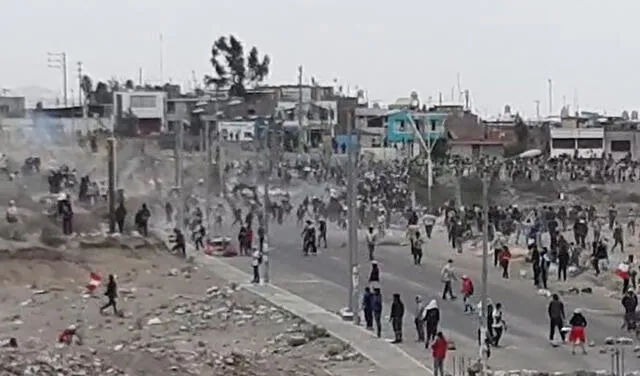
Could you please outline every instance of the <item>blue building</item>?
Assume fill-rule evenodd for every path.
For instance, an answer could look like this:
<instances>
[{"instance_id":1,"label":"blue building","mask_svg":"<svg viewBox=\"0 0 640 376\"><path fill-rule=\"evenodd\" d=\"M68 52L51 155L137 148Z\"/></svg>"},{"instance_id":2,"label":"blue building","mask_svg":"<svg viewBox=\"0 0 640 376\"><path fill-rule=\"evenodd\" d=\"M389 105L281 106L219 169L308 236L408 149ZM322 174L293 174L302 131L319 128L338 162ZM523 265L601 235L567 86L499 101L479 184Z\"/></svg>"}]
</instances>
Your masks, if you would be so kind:
<instances>
[{"instance_id":1,"label":"blue building","mask_svg":"<svg viewBox=\"0 0 640 376\"><path fill-rule=\"evenodd\" d=\"M404 110L400 110L387 114L386 138L389 143L411 143L414 139L413 129L410 123L410 119L412 119L421 133L424 139L430 138L435 141L441 138L446 138L445 124L446 118L451 114L442 112L419 112Z\"/></svg>"}]
</instances>

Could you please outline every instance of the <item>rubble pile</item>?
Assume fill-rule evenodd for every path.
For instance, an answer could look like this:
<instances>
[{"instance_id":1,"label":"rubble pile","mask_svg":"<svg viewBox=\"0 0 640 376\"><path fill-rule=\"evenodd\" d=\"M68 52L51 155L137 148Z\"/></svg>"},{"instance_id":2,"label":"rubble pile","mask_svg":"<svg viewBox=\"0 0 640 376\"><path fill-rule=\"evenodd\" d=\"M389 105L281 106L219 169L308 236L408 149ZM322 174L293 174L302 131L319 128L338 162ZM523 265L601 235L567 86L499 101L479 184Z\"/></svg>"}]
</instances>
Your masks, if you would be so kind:
<instances>
[{"instance_id":1,"label":"rubble pile","mask_svg":"<svg viewBox=\"0 0 640 376\"><path fill-rule=\"evenodd\" d=\"M63 376L72 375L76 376L109 375L126 375L126 373L119 368L114 366L95 356L79 352L62 352L46 351L38 352L13 349L6 349L0 352L0 375L48 376Z\"/></svg>"},{"instance_id":2,"label":"rubble pile","mask_svg":"<svg viewBox=\"0 0 640 376\"><path fill-rule=\"evenodd\" d=\"M222 287L212 286L201 296L180 294L168 297L163 303L145 313L136 314L125 312L119 317L109 317L101 324L86 327L84 336L90 340L95 337L94 343L86 343L92 353L96 353L95 347L117 354L162 364L169 374L260 375L272 367L275 375L281 369L307 375L323 374L318 364L328 365L338 362L365 362L364 358L350 347L329 336L326 329L311 325L283 311L245 293L234 284ZM134 306L136 301L149 295L134 288L121 288L120 292L125 306ZM181 269L173 268L166 273L168 283L172 283L172 279L190 279L197 268L188 266ZM125 335L111 339L98 333L112 331L121 326L126 327ZM126 365L135 369L139 367L130 359ZM236 331L245 329L247 333L238 335Z\"/></svg>"}]
</instances>

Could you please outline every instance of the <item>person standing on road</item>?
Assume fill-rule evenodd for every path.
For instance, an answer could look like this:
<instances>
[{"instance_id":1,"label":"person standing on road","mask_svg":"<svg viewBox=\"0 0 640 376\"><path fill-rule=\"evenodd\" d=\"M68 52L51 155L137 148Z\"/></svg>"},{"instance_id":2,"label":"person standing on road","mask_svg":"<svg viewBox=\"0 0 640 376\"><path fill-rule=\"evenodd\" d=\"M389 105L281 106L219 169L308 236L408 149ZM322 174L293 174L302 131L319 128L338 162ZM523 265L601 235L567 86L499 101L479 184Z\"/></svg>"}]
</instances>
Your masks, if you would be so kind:
<instances>
[{"instance_id":1,"label":"person standing on road","mask_svg":"<svg viewBox=\"0 0 640 376\"><path fill-rule=\"evenodd\" d=\"M474 286L472 280L467 275L463 275L461 278L462 281L461 292L463 294L463 298L464 312L473 312L473 306L470 302L470 299L474 292Z\"/></svg>"},{"instance_id":2,"label":"person standing on road","mask_svg":"<svg viewBox=\"0 0 640 376\"><path fill-rule=\"evenodd\" d=\"M561 338L564 343L565 339L565 334L563 330L564 323L565 319L565 315L564 304L560 300L558 294L553 294L552 299L548 306L548 312L550 329L549 334L549 341L554 342L555 333L556 329L557 329Z\"/></svg>"},{"instance_id":3,"label":"person standing on road","mask_svg":"<svg viewBox=\"0 0 640 376\"><path fill-rule=\"evenodd\" d=\"M422 220L425 230L426 237L431 240L431 236L433 228L435 224L435 220L436 220L435 216L429 213L428 210L425 210Z\"/></svg>"},{"instance_id":4,"label":"person standing on road","mask_svg":"<svg viewBox=\"0 0 640 376\"><path fill-rule=\"evenodd\" d=\"M501 252L499 257L500 259L500 265L502 269L502 278L507 279L509 278L509 266L512 255L508 247L504 246Z\"/></svg>"},{"instance_id":5,"label":"person standing on road","mask_svg":"<svg viewBox=\"0 0 640 376\"><path fill-rule=\"evenodd\" d=\"M533 280L534 286L538 288L540 287L540 283L541 269L540 262L541 258L537 246L533 245L530 249L530 256L532 268Z\"/></svg>"},{"instance_id":6,"label":"person standing on road","mask_svg":"<svg viewBox=\"0 0 640 376\"><path fill-rule=\"evenodd\" d=\"M369 260L372 261L374 260L375 244L377 239L377 235L374 230L374 226L369 226L369 227L368 231L366 235L366 239L369 255Z\"/></svg>"},{"instance_id":7,"label":"person standing on road","mask_svg":"<svg viewBox=\"0 0 640 376\"><path fill-rule=\"evenodd\" d=\"M435 340L432 346L433 366L433 376L444 376L444 360L445 360L448 348L448 343L444 337L442 332L438 332Z\"/></svg>"},{"instance_id":8,"label":"person standing on road","mask_svg":"<svg viewBox=\"0 0 640 376\"><path fill-rule=\"evenodd\" d=\"M261 283L260 282L260 271L259 269L262 262L262 253L256 248L254 248L252 254L252 259L251 263L253 271L253 278L252 283L257 284Z\"/></svg>"},{"instance_id":9,"label":"person standing on road","mask_svg":"<svg viewBox=\"0 0 640 376\"><path fill-rule=\"evenodd\" d=\"M567 281L567 271L570 259L569 246L567 242L564 237L560 236L558 251L557 261L558 265L558 281Z\"/></svg>"},{"instance_id":10,"label":"person standing on road","mask_svg":"<svg viewBox=\"0 0 640 376\"><path fill-rule=\"evenodd\" d=\"M380 288L374 288L374 291L372 299L372 305L373 315L376 327L376 333L378 338L382 337L381 336L381 320L383 304L382 301L382 297Z\"/></svg>"},{"instance_id":11,"label":"person standing on road","mask_svg":"<svg viewBox=\"0 0 640 376\"><path fill-rule=\"evenodd\" d=\"M569 336L569 340L572 345L572 355L575 355L575 351L576 347L581 347L583 354L587 354L585 347L586 337L585 329L587 325L587 322L585 318L582 314L580 309L575 309L572 317L569 322L571 329Z\"/></svg>"},{"instance_id":12,"label":"person standing on road","mask_svg":"<svg viewBox=\"0 0 640 376\"><path fill-rule=\"evenodd\" d=\"M122 202L121 200L118 206L115 211L115 218L118 229L118 232L122 234L124 230L124 226L127 213L123 200Z\"/></svg>"},{"instance_id":13,"label":"person standing on road","mask_svg":"<svg viewBox=\"0 0 640 376\"><path fill-rule=\"evenodd\" d=\"M368 283L374 287L374 288L378 286L380 282L380 272L379 268L378 263L376 260L372 260L374 261L371 261L371 270Z\"/></svg>"},{"instance_id":14,"label":"person standing on road","mask_svg":"<svg viewBox=\"0 0 640 376\"><path fill-rule=\"evenodd\" d=\"M373 330L373 300L374 298L372 293L370 287L365 287L364 293L363 295L362 306L367 330Z\"/></svg>"},{"instance_id":15,"label":"person standing on road","mask_svg":"<svg viewBox=\"0 0 640 376\"><path fill-rule=\"evenodd\" d=\"M505 323L503 318L503 314L502 307L501 303L496 303L495 307L492 314L493 321L492 324L494 334L493 339L493 347L499 347L500 338L501 339L505 329Z\"/></svg>"},{"instance_id":16,"label":"person standing on road","mask_svg":"<svg viewBox=\"0 0 640 376\"><path fill-rule=\"evenodd\" d=\"M390 315L390 320L394 334L395 339L391 342L395 344L399 344L403 342L402 330L402 325L404 313L405 308L403 302L401 301L400 294L394 292Z\"/></svg>"},{"instance_id":17,"label":"person standing on road","mask_svg":"<svg viewBox=\"0 0 640 376\"><path fill-rule=\"evenodd\" d=\"M441 280L443 284L443 288L442 297L443 300L447 300L447 293L452 301L457 298L453 295L452 282L456 279L455 272L453 266L453 260L449 259L442 269L441 272Z\"/></svg>"},{"instance_id":18,"label":"person standing on road","mask_svg":"<svg viewBox=\"0 0 640 376\"><path fill-rule=\"evenodd\" d=\"M623 324L621 328L625 328L630 331L636 329L636 311L638 304L638 300L637 296L632 289L628 289L621 300L621 303L625 311Z\"/></svg>"},{"instance_id":19,"label":"person standing on road","mask_svg":"<svg viewBox=\"0 0 640 376\"><path fill-rule=\"evenodd\" d=\"M422 248L423 244L423 240L420 235L420 231L416 231L411 239L411 243L412 253L414 261L414 265L420 265L422 260L423 252Z\"/></svg>"},{"instance_id":20,"label":"person standing on road","mask_svg":"<svg viewBox=\"0 0 640 376\"><path fill-rule=\"evenodd\" d=\"M425 348L429 348L429 343L434 340L438 331L438 327L440 318L440 311L436 300L432 299L426 307L424 314L424 318L426 330L426 337Z\"/></svg>"},{"instance_id":21,"label":"person standing on road","mask_svg":"<svg viewBox=\"0 0 640 376\"><path fill-rule=\"evenodd\" d=\"M415 307L414 321L416 329L417 337L417 342L421 342L425 341L425 324L424 317L426 306L422 297L416 296L415 300L416 308Z\"/></svg>"}]
</instances>

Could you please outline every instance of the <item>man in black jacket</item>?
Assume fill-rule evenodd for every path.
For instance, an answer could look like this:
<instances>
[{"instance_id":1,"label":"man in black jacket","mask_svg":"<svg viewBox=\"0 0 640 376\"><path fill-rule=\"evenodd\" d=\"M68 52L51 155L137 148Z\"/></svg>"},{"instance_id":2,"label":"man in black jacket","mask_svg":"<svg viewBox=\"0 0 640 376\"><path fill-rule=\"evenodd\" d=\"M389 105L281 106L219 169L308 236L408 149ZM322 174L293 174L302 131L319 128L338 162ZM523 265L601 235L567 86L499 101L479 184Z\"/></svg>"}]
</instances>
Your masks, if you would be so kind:
<instances>
[{"instance_id":1,"label":"man in black jacket","mask_svg":"<svg viewBox=\"0 0 640 376\"><path fill-rule=\"evenodd\" d=\"M555 330L557 329L563 342L565 341L565 334L562 330L564 324L565 316L564 304L559 300L558 294L553 294L552 299L548 306L548 314L550 322L549 340L553 342L555 335Z\"/></svg>"},{"instance_id":2,"label":"man in black jacket","mask_svg":"<svg viewBox=\"0 0 640 376\"><path fill-rule=\"evenodd\" d=\"M391 343L397 344L402 343L402 323L404 312L404 305L400 298L400 294L394 292L393 296L393 300L391 308L390 319L395 336L395 340Z\"/></svg>"}]
</instances>

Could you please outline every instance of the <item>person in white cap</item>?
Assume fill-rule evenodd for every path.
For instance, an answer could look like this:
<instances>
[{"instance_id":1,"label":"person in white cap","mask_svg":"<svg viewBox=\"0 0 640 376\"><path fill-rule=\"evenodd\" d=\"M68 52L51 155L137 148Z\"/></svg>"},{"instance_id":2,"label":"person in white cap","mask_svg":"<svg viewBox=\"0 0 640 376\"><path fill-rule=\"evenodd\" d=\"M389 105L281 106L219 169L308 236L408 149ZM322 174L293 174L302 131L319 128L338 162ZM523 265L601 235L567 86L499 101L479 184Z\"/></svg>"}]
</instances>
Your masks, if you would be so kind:
<instances>
[{"instance_id":1,"label":"person in white cap","mask_svg":"<svg viewBox=\"0 0 640 376\"><path fill-rule=\"evenodd\" d=\"M575 351L576 347L581 347L583 354L587 354L585 347L586 337L585 329L587 325L587 321L583 315L581 309L576 308L569 322L571 328L569 334L569 341L572 345L572 354L575 355Z\"/></svg>"}]
</instances>

